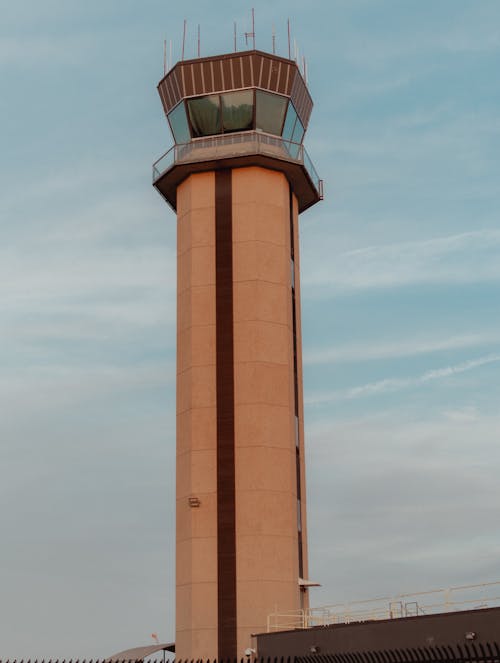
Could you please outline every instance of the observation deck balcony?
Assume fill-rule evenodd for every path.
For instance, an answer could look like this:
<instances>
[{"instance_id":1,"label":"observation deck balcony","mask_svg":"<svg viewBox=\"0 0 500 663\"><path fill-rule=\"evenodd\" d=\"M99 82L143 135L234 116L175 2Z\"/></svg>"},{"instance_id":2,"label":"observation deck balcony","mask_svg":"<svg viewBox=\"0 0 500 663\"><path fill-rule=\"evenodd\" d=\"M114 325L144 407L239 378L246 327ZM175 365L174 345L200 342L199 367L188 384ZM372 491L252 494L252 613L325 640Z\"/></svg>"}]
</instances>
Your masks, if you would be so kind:
<instances>
[{"instance_id":1,"label":"observation deck balcony","mask_svg":"<svg viewBox=\"0 0 500 663\"><path fill-rule=\"evenodd\" d=\"M260 166L283 172L289 181L298 200L299 212L303 211L323 198L323 182L319 177L303 145L272 135L257 131L243 131L239 132L211 136L192 140L186 143L176 144L172 147L153 164L153 184L171 207L176 210L176 190L178 185L192 173L229 168L252 166Z\"/></svg>"}]
</instances>

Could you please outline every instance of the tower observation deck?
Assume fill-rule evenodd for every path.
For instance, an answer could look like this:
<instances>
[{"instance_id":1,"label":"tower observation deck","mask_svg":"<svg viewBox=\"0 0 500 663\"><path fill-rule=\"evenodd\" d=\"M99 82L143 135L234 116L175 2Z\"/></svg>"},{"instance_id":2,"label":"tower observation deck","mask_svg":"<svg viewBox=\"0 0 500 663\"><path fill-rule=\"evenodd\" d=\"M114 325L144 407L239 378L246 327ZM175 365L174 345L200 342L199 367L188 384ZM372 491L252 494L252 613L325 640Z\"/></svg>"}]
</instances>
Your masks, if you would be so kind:
<instances>
[{"instance_id":1,"label":"tower observation deck","mask_svg":"<svg viewBox=\"0 0 500 663\"><path fill-rule=\"evenodd\" d=\"M176 654L179 659L239 658L252 643L252 634L265 631L268 614L308 608L307 567L298 214L322 199L322 184L302 144L313 102L295 61L254 50L179 62L159 81L158 90L175 143L153 166L153 184L177 214L177 319Z\"/></svg>"}]
</instances>

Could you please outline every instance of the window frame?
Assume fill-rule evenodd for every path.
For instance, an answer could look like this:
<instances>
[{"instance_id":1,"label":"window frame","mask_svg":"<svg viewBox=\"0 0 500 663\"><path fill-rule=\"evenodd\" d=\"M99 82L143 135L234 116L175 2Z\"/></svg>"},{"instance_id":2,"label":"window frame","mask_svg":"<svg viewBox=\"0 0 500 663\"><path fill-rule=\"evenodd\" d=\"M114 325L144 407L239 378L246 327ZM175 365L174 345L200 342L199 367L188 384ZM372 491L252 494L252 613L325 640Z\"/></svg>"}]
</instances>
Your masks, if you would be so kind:
<instances>
[{"instance_id":1,"label":"window frame","mask_svg":"<svg viewBox=\"0 0 500 663\"><path fill-rule=\"evenodd\" d=\"M198 141L214 136L229 135L234 133L250 131L257 131L256 126L256 116L257 90L280 97L284 98L287 102L286 110L284 112L279 134L275 134L263 131L260 131L264 134L277 137L283 139L283 132L288 111L289 106L292 105L297 118L298 114L292 102L291 98L287 95L256 86L257 87L238 88L211 93L200 95L195 95L183 98L176 106L173 110L182 103L184 107L186 118L188 124L191 141ZM253 94L252 117L252 127L249 129L224 131L222 115L222 95L229 94L233 92L241 92L251 90ZM189 112L188 101L195 100L211 96L218 96L221 110L221 132L204 136L194 136L194 131ZM175 137L170 122L169 124L175 142ZM292 129L295 130L295 121Z\"/></svg>"},{"instance_id":2,"label":"window frame","mask_svg":"<svg viewBox=\"0 0 500 663\"><path fill-rule=\"evenodd\" d=\"M290 98L288 96L261 88L254 88L254 131L262 131L262 133L269 133L269 135L278 136L282 138L283 129L285 120L288 110L288 106L290 102ZM285 99L285 106L283 114L283 118L281 122L280 127L279 133L275 134L271 132L266 132L263 130L258 130L256 126L257 112L257 92L261 92L284 99Z\"/></svg>"},{"instance_id":3,"label":"window frame","mask_svg":"<svg viewBox=\"0 0 500 663\"><path fill-rule=\"evenodd\" d=\"M183 101L185 105L186 113L187 118L191 136L191 140L202 140L208 138L212 136L223 135L223 130L219 133L211 134L204 136L194 136L193 126L191 120L188 104L189 101L195 101L202 98L219 96L220 123L221 129L223 125L222 120L222 105L221 94L224 94L219 92L219 93L199 95L194 96L186 98Z\"/></svg>"},{"instance_id":4,"label":"window frame","mask_svg":"<svg viewBox=\"0 0 500 663\"><path fill-rule=\"evenodd\" d=\"M184 108L184 113L186 118L187 126L190 138L192 141L192 128L189 119L187 111L187 107L184 98L172 108L166 116L172 136L173 136L175 145L182 145L187 143L177 143L175 133L170 119L170 115L179 109L182 105Z\"/></svg>"}]
</instances>

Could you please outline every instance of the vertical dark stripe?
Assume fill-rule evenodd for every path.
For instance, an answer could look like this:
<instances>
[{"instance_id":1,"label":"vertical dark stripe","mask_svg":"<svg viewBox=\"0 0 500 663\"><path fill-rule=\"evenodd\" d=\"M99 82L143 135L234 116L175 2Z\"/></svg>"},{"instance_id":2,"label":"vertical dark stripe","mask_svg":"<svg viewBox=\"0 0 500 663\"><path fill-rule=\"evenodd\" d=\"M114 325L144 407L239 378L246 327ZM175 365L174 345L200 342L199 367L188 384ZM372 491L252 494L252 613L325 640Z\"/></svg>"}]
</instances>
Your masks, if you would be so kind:
<instances>
[{"instance_id":1,"label":"vertical dark stripe","mask_svg":"<svg viewBox=\"0 0 500 663\"><path fill-rule=\"evenodd\" d=\"M298 367L297 344L297 327L296 310L295 289L293 286L291 291L292 301L292 316L293 338L294 389L294 410L296 418L300 417L299 406ZM293 265L293 269L295 270L294 214L293 211L293 197L291 185L289 187L289 210L290 232L290 254ZM296 474L297 508L301 510L301 468L300 445L296 447ZM303 551L302 524L300 530L298 526L298 557L299 577L304 578ZM296 274L293 281L296 282ZM302 523L302 516L300 520Z\"/></svg>"},{"instance_id":2,"label":"vertical dark stripe","mask_svg":"<svg viewBox=\"0 0 500 663\"><path fill-rule=\"evenodd\" d=\"M296 289L292 288L292 305L293 327L293 349L294 371L294 411L296 416L299 417L299 397L298 374L297 342L296 317L295 290Z\"/></svg>"},{"instance_id":3,"label":"vertical dark stripe","mask_svg":"<svg viewBox=\"0 0 500 663\"><path fill-rule=\"evenodd\" d=\"M234 430L233 292L232 241L232 191L231 170L215 171L216 274L216 379L217 401L217 523L218 545L218 659L235 659L237 655L236 620L236 548L235 525L235 463Z\"/></svg>"},{"instance_id":4,"label":"vertical dark stripe","mask_svg":"<svg viewBox=\"0 0 500 663\"><path fill-rule=\"evenodd\" d=\"M291 259L294 260L295 254L294 230L293 215L293 197L292 188L289 183L289 214L290 236L290 245Z\"/></svg>"}]
</instances>

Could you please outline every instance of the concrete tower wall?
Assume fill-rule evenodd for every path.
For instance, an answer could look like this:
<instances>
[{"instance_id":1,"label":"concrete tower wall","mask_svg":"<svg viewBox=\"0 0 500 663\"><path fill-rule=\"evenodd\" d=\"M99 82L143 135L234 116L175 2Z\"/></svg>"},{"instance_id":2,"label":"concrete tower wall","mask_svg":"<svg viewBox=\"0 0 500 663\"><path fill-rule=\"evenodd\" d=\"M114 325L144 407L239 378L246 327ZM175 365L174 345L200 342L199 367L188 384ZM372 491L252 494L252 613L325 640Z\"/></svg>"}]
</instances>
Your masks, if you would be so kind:
<instances>
[{"instance_id":1,"label":"concrete tower wall","mask_svg":"<svg viewBox=\"0 0 500 663\"><path fill-rule=\"evenodd\" d=\"M215 174L211 172L190 176L178 189L177 232L177 423L176 521L177 539L176 560L176 648L179 658L205 658L217 650L217 497L216 358L215 343L216 321L215 297L216 293L215 262Z\"/></svg>"},{"instance_id":2,"label":"concrete tower wall","mask_svg":"<svg viewBox=\"0 0 500 663\"><path fill-rule=\"evenodd\" d=\"M177 509L177 657L196 658L239 655L251 644L250 633L265 631L268 613L301 608L304 595L299 589L298 577L307 577L301 345L297 202L283 173L257 167L246 167L220 173L209 172L190 175L177 189L178 232ZM296 515L299 495L301 518Z\"/></svg>"},{"instance_id":3,"label":"concrete tower wall","mask_svg":"<svg viewBox=\"0 0 500 663\"><path fill-rule=\"evenodd\" d=\"M235 416L237 597L238 613L238 656L250 645L250 634L266 630L268 614L275 610L300 608L298 580L299 576L297 519L297 471L296 467L291 255L290 222L290 195L288 182L282 173L260 168L245 168L233 170L233 239Z\"/></svg>"}]
</instances>

